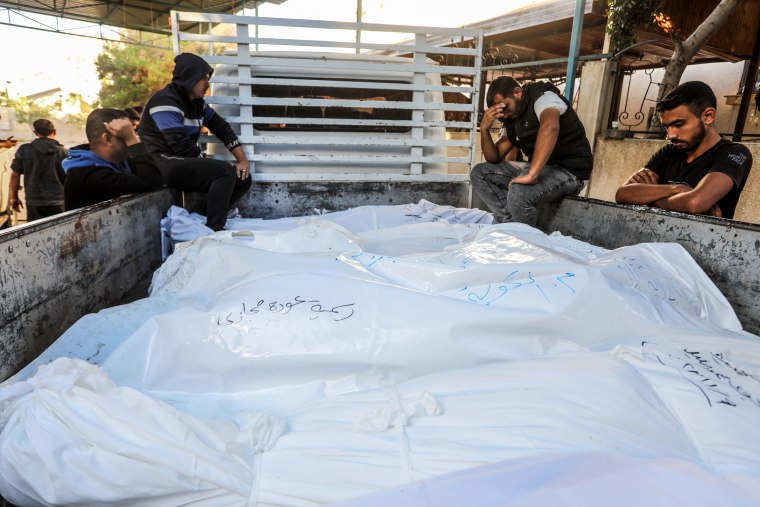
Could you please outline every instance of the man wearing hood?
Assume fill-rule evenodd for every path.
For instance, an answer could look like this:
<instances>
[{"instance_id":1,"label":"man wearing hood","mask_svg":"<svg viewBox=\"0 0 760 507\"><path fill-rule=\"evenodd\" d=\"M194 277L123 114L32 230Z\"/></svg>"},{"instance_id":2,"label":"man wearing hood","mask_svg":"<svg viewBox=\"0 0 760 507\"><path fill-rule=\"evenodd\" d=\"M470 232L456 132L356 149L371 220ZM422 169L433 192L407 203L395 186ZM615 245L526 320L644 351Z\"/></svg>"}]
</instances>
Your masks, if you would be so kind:
<instances>
[{"instance_id":1,"label":"man wearing hood","mask_svg":"<svg viewBox=\"0 0 760 507\"><path fill-rule=\"evenodd\" d=\"M161 174L135 132L126 112L116 109L95 109L89 115L86 122L85 130L89 144L78 146L69 151L69 155L62 163L66 176L64 191L66 211L94 204L127 194L156 190L162 188L163 182Z\"/></svg>"},{"instance_id":2,"label":"man wearing hood","mask_svg":"<svg viewBox=\"0 0 760 507\"><path fill-rule=\"evenodd\" d=\"M27 216L27 222L51 216L64 211L64 199L63 194L65 175L60 162L67 156L66 149L55 139L56 131L53 123L46 119L38 119L33 124L33 128L36 139L30 143L21 145L17 151L11 165L12 170L10 182L9 205L14 211L19 212L23 206L18 197L20 187L21 175L24 174L24 185L26 198Z\"/></svg>"},{"instance_id":3,"label":"man wearing hood","mask_svg":"<svg viewBox=\"0 0 760 507\"><path fill-rule=\"evenodd\" d=\"M224 228L229 210L249 189L251 185L248 160L238 139L230 125L205 103L204 99L213 70L207 62L194 54L182 53L176 57L172 82L150 98L145 107L138 129L142 140L163 174L168 186L185 191L207 192L206 206L207 226L216 231ZM233 165L225 161L205 158L198 142L203 126L209 129L231 152L237 161Z\"/></svg>"}]
</instances>

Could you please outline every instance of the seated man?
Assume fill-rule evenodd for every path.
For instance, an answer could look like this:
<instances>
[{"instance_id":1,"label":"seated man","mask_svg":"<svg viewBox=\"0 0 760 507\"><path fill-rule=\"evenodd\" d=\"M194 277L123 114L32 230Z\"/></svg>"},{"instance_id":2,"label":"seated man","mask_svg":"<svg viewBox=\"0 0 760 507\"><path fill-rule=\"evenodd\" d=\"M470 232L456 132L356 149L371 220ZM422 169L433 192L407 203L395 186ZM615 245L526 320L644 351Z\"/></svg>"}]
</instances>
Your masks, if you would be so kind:
<instances>
[{"instance_id":1,"label":"seated man","mask_svg":"<svg viewBox=\"0 0 760 507\"><path fill-rule=\"evenodd\" d=\"M722 139L715 128L716 98L709 86L702 82L693 81L681 84L665 96L656 106L661 123L667 130L667 138L671 142L655 153L645 165L631 176L616 192L616 202L630 204L649 205L669 210L728 218L733 218L739 195L746 181L752 162L751 154L745 146Z\"/></svg>"},{"instance_id":2,"label":"seated man","mask_svg":"<svg viewBox=\"0 0 760 507\"><path fill-rule=\"evenodd\" d=\"M123 111L115 109L96 109L88 115L85 128L89 144L78 146L69 150L69 155L63 162L63 168L67 175L64 190L65 209L69 210L93 204L128 194L156 190L164 187L161 174L135 132L127 114Z\"/></svg>"},{"instance_id":3,"label":"seated man","mask_svg":"<svg viewBox=\"0 0 760 507\"><path fill-rule=\"evenodd\" d=\"M481 146L486 162L473 166L470 177L474 192L484 201L498 222L513 221L535 226L537 219L537 206L559 199L566 195L577 195L591 172L592 154L582 123L568 102L552 84L543 82L532 83L521 88L512 77L502 76L492 82L487 93L487 106L480 127ZM498 118L504 125L501 137L494 143L489 129ZM520 149L528 157L529 163L507 162Z\"/></svg>"},{"instance_id":4,"label":"seated man","mask_svg":"<svg viewBox=\"0 0 760 507\"><path fill-rule=\"evenodd\" d=\"M175 58L172 82L149 98L142 115L138 129L141 137L165 177L168 186L184 191L207 192L206 204L207 226L216 231L224 228L229 210L249 190L252 181L249 172L249 162L237 137L230 125L205 103L204 99L213 70L207 62L200 57L189 53L182 53ZM233 165L225 161L206 158L198 144L201 132L205 126L229 149L236 161Z\"/></svg>"}]
</instances>

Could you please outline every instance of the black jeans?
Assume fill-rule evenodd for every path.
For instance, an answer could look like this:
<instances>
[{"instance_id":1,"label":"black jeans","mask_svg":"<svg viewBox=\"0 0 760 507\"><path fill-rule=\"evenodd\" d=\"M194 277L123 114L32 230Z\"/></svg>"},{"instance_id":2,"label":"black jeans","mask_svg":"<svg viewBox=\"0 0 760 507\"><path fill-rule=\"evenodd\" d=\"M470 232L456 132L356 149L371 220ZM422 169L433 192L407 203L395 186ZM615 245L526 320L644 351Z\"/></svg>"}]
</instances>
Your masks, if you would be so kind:
<instances>
[{"instance_id":1,"label":"black jeans","mask_svg":"<svg viewBox=\"0 0 760 507\"><path fill-rule=\"evenodd\" d=\"M27 221L29 222L61 213L65 212L64 205L42 205L44 206L27 205Z\"/></svg>"},{"instance_id":2,"label":"black jeans","mask_svg":"<svg viewBox=\"0 0 760 507\"><path fill-rule=\"evenodd\" d=\"M237 177L234 166L228 162L219 160L203 158L190 158L176 157L164 154L153 158L162 172L168 186L184 191L207 192L206 214L207 218L206 225L215 231L222 230L226 223L227 215L234 203L247 193L253 183L249 174L246 179L242 180Z\"/></svg>"}]
</instances>

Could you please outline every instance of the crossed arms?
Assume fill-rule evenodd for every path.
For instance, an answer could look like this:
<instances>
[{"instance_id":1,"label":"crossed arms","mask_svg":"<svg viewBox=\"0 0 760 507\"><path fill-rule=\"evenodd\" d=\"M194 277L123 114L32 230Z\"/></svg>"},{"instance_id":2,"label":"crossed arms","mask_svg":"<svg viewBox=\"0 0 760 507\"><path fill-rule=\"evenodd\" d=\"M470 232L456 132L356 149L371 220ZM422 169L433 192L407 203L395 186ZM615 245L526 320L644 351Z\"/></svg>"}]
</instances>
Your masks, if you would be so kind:
<instances>
[{"instance_id":1,"label":"crossed arms","mask_svg":"<svg viewBox=\"0 0 760 507\"><path fill-rule=\"evenodd\" d=\"M684 184L658 184L659 178L658 174L647 168L642 168L635 173L617 190L615 198L617 203L647 205L669 210L695 214L705 214L718 217L723 216L717 202L730 192L734 185L733 180L726 173L713 172L704 176L694 188Z\"/></svg>"}]
</instances>

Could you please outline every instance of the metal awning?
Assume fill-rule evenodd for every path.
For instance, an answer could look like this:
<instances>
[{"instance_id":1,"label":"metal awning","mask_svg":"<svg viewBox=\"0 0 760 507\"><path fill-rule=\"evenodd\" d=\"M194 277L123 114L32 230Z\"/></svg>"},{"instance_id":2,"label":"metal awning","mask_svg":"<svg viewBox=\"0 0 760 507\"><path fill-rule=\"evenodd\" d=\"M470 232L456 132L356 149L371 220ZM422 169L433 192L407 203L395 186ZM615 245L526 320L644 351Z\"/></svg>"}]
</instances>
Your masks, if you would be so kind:
<instances>
[{"instance_id":1,"label":"metal awning","mask_svg":"<svg viewBox=\"0 0 760 507\"><path fill-rule=\"evenodd\" d=\"M172 0L154 1L132 0L107 0L103 1L83 0L15 0L11 1L0 1L0 8L15 12L26 12L76 20L88 23L124 28L143 32L171 34L169 23L169 14L171 10L220 13L235 13L245 9L253 9L257 6L264 3L280 4L287 0L252 0L248 1L234 0ZM8 20L0 20L1 24L15 25L9 13ZM22 26L57 31L56 27Z\"/></svg>"}]
</instances>

